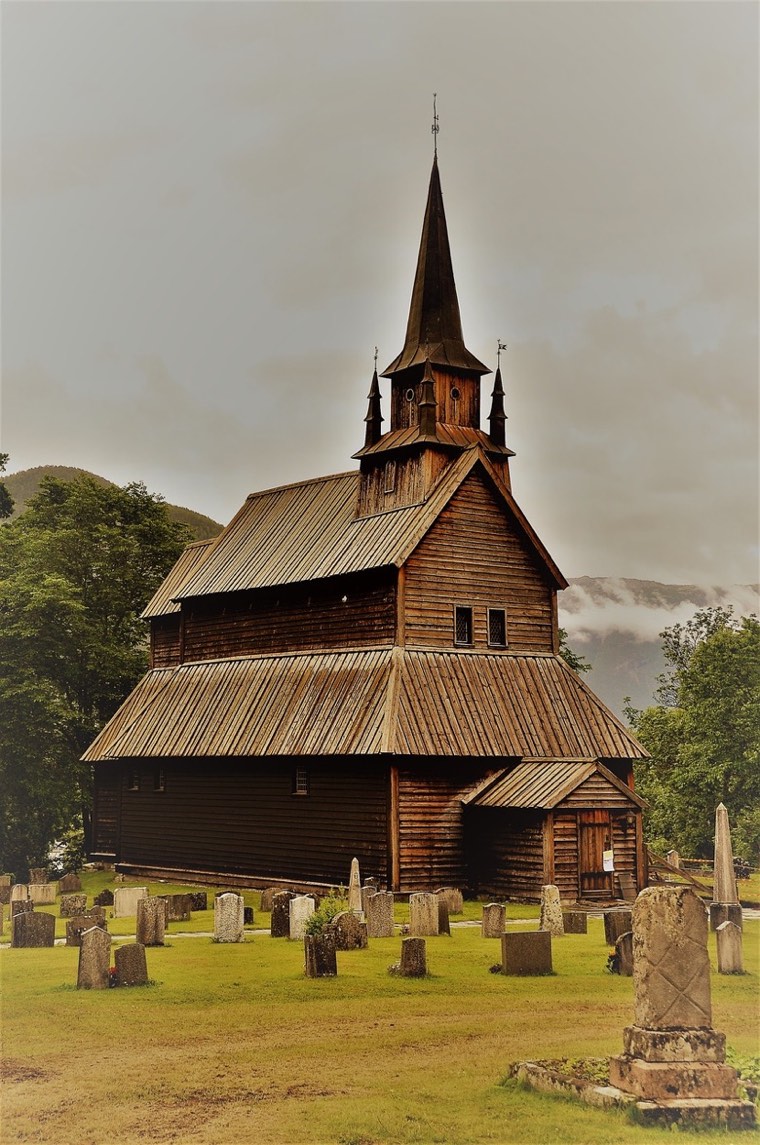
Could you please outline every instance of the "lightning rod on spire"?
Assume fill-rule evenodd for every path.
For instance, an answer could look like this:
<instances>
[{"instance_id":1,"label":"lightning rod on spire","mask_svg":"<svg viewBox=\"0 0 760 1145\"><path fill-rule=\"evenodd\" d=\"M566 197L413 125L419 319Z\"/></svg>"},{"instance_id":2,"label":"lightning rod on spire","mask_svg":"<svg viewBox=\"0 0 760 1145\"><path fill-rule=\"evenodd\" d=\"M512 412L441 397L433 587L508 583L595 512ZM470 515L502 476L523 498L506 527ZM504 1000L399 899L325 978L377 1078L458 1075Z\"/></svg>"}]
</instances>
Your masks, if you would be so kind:
<instances>
[{"instance_id":1,"label":"lightning rod on spire","mask_svg":"<svg viewBox=\"0 0 760 1145\"><path fill-rule=\"evenodd\" d=\"M437 93L433 93L433 121L431 129L434 139L434 156L437 156L437 137L439 130L439 118L437 112Z\"/></svg>"},{"instance_id":2,"label":"lightning rod on spire","mask_svg":"<svg viewBox=\"0 0 760 1145\"><path fill-rule=\"evenodd\" d=\"M497 339L497 367L500 367L500 357L501 351L507 349L507 344L500 341L500 339Z\"/></svg>"}]
</instances>

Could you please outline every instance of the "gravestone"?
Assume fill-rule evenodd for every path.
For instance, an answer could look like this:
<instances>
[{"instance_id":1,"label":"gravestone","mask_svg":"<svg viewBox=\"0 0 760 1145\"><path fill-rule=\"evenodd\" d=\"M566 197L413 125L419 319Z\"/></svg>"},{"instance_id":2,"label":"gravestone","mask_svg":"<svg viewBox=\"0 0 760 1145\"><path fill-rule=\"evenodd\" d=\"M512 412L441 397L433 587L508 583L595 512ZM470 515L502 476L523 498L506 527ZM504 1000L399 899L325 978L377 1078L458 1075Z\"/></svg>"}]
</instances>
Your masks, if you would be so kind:
<instances>
[{"instance_id":1,"label":"gravestone","mask_svg":"<svg viewBox=\"0 0 760 1145\"><path fill-rule=\"evenodd\" d=\"M366 915L368 900L376 894L378 889L373 885L369 885L365 884L361 889L362 910Z\"/></svg>"},{"instance_id":2,"label":"gravestone","mask_svg":"<svg viewBox=\"0 0 760 1145\"><path fill-rule=\"evenodd\" d=\"M429 893L412 893L409 898L410 919L409 924L409 934L413 937L435 936L439 933L438 900L436 895Z\"/></svg>"},{"instance_id":3,"label":"gravestone","mask_svg":"<svg viewBox=\"0 0 760 1145\"><path fill-rule=\"evenodd\" d=\"M633 911L634 987L634 1025L624 1029L624 1053L610 1059L610 1084L636 1097L639 1120L674 1124L720 1124L733 1129L755 1123L755 1104L737 1100L737 1072L725 1064L725 1036L712 1028L709 963L707 949L707 914L701 901L691 888L664 885L647 888L639 895Z\"/></svg>"},{"instance_id":4,"label":"gravestone","mask_svg":"<svg viewBox=\"0 0 760 1145\"><path fill-rule=\"evenodd\" d=\"M665 856L666 861L674 868L680 869L680 855L678 851L673 849L668 851Z\"/></svg>"},{"instance_id":5,"label":"gravestone","mask_svg":"<svg viewBox=\"0 0 760 1145\"><path fill-rule=\"evenodd\" d=\"M30 900L37 905L53 905L56 901L56 885L51 883L34 883L28 885L28 895Z\"/></svg>"},{"instance_id":6,"label":"gravestone","mask_svg":"<svg viewBox=\"0 0 760 1145\"><path fill-rule=\"evenodd\" d=\"M107 906L112 906L114 902L114 897L113 893L109 888L105 888L94 897L94 904L100 906L106 907Z\"/></svg>"},{"instance_id":7,"label":"gravestone","mask_svg":"<svg viewBox=\"0 0 760 1145\"><path fill-rule=\"evenodd\" d=\"M438 898L444 900L447 906L449 916L463 913L463 896L461 890L451 887L442 887L435 891Z\"/></svg>"},{"instance_id":8,"label":"gravestone","mask_svg":"<svg viewBox=\"0 0 760 1145\"><path fill-rule=\"evenodd\" d=\"M547 930L506 932L501 936L502 952L502 972L509 976L545 976L553 973L551 944L552 934Z\"/></svg>"},{"instance_id":9,"label":"gravestone","mask_svg":"<svg viewBox=\"0 0 760 1145\"><path fill-rule=\"evenodd\" d=\"M29 901L28 887L27 884L15 884L11 887L10 902L13 903L23 901Z\"/></svg>"},{"instance_id":10,"label":"gravestone","mask_svg":"<svg viewBox=\"0 0 760 1145\"><path fill-rule=\"evenodd\" d=\"M295 892L287 890L288 891L279 891L274 894L272 899L270 931L273 938L284 937L290 937L290 903L293 898L297 897Z\"/></svg>"},{"instance_id":11,"label":"gravestone","mask_svg":"<svg viewBox=\"0 0 760 1145\"><path fill-rule=\"evenodd\" d=\"M274 887L270 887L262 890L260 908L262 912L268 913L272 911L273 898L275 894L280 893L280 888Z\"/></svg>"},{"instance_id":12,"label":"gravestone","mask_svg":"<svg viewBox=\"0 0 760 1145\"><path fill-rule=\"evenodd\" d=\"M617 909L604 912L604 924L605 940L608 946L613 947L620 935L632 930L632 912L628 909Z\"/></svg>"},{"instance_id":13,"label":"gravestone","mask_svg":"<svg viewBox=\"0 0 760 1145\"><path fill-rule=\"evenodd\" d=\"M30 868L29 873L29 884L44 884L48 882L48 875L47 868Z\"/></svg>"},{"instance_id":14,"label":"gravestone","mask_svg":"<svg viewBox=\"0 0 760 1145\"><path fill-rule=\"evenodd\" d=\"M359 863L357 858L353 858L351 864L348 891L348 909L361 914L362 908L361 883L360 874Z\"/></svg>"},{"instance_id":15,"label":"gravestone","mask_svg":"<svg viewBox=\"0 0 760 1145\"><path fill-rule=\"evenodd\" d=\"M217 942L241 942L245 941L243 930L244 924L244 902L241 895L228 892L215 897L214 910L214 936Z\"/></svg>"},{"instance_id":16,"label":"gravestone","mask_svg":"<svg viewBox=\"0 0 760 1145\"><path fill-rule=\"evenodd\" d=\"M27 899L18 899L20 900L10 902L10 917L11 919L23 913L31 913L34 909L34 903Z\"/></svg>"},{"instance_id":17,"label":"gravestone","mask_svg":"<svg viewBox=\"0 0 760 1145\"><path fill-rule=\"evenodd\" d=\"M402 938L400 961L388 968L390 974L406 977L423 977L427 975L426 952L426 944L424 938Z\"/></svg>"},{"instance_id":18,"label":"gravestone","mask_svg":"<svg viewBox=\"0 0 760 1145\"><path fill-rule=\"evenodd\" d=\"M305 928L308 918L314 913L315 907L314 898L304 895L293 897L289 903L289 937L293 940L301 940L305 935Z\"/></svg>"},{"instance_id":19,"label":"gravestone","mask_svg":"<svg viewBox=\"0 0 760 1145\"><path fill-rule=\"evenodd\" d=\"M148 896L147 887L119 887L115 890L113 898L113 918L137 916L137 905L140 900Z\"/></svg>"},{"instance_id":20,"label":"gravestone","mask_svg":"<svg viewBox=\"0 0 760 1145\"><path fill-rule=\"evenodd\" d=\"M115 962L118 986L144 986L148 984L148 978L145 946L138 942L119 946L115 951Z\"/></svg>"},{"instance_id":21,"label":"gravestone","mask_svg":"<svg viewBox=\"0 0 760 1145\"><path fill-rule=\"evenodd\" d=\"M164 946L167 909L166 903L163 897L149 897L140 898L137 902L136 925L136 943L143 946Z\"/></svg>"},{"instance_id":22,"label":"gravestone","mask_svg":"<svg viewBox=\"0 0 760 1145\"><path fill-rule=\"evenodd\" d=\"M624 933L617 938L615 945L615 951L617 967L617 973L623 976L633 976L633 933L630 931Z\"/></svg>"},{"instance_id":23,"label":"gravestone","mask_svg":"<svg viewBox=\"0 0 760 1145\"><path fill-rule=\"evenodd\" d=\"M732 850L728 812L722 801L716 809L715 826L713 889L713 901L710 905L710 927L714 932L724 921L731 921L741 928L742 924L742 913L738 896Z\"/></svg>"},{"instance_id":24,"label":"gravestone","mask_svg":"<svg viewBox=\"0 0 760 1145\"><path fill-rule=\"evenodd\" d=\"M545 931L554 936L562 936L564 932L563 918L558 887L548 884L541 887L541 902L540 907L539 930Z\"/></svg>"},{"instance_id":25,"label":"gravestone","mask_svg":"<svg viewBox=\"0 0 760 1145\"><path fill-rule=\"evenodd\" d=\"M742 929L730 921L725 921L717 927L716 933L718 972L722 974L744 974L742 947Z\"/></svg>"},{"instance_id":26,"label":"gravestone","mask_svg":"<svg viewBox=\"0 0 760 1145\"><path fill-rule=\"evenodd\" d=\"M330 925L330 932L334 937L336 949L343 951L368 948L368 930L367 923L359 918L356 913L349 911L343 911L335 915Z\"/></svg>"},{"instance_id":27,"label":"gravestone","mask_svg":"<svg viewBox=\"0 0 760 1145\"><path fill-rule=\"evenodd\" d=\"M483 906L481 928L481 934L483 938L496 938L500 939L506 928L506 905L498 903L490 903Z\"/></svg>"},{"instance_id":28,"label":"gravestone","mask_svg":"<svg viewBox=\"0 0 760 1145\"><path fill-rule=\"evenodd\" d=\"M81 880L78 875L71 873L66 873L58 882L58 893L61 895L80 892L82 889Z\"/></svg>"},{"instance_id":29,"label":"gravestone","mask_svg":"<svg viewBox=\"0 0 760 1145\"><path fill-rule=\"evenodd\" d=\"M0 887L10 887L12 884L12 875L8 873L0 873Z\"/></svg>"},{"instance_id":30,"label":"gravestone","mask_svg":"<svg viewBox=\"0 0 760 1145\"><path fill-rule=\"evenodd\" d=\"M448 904L445 900L436 895L438 902L438 934L451 936Z\"/></svg>"},{"instance_id":31,"label":"gravestone","mask_svg":"<svg viewBox=\"0 0 760 1145\"><path fill-rule=\"evenodd\" d=\"M66 946L78 948L81 944L81 934L96 925L101 929L107 930L103 908L96 908L84 914L71 917L66 919ZM93 911L100 911L101 915L96 915Z\"/></svg>"},{"instance_id":32,"label":"gravestone","mask_svg":"<svg viewBox=\"0 0 760 1145\"><path fill-rule=\"evenodd\" d=\"M189 894L190 902L190 911L204 911L208 909L208 897L207 892L193 892Z\"/></svg>"},{"instance_id":33,"label":"gravestone","mask_svg":"<svg viewBox=\"0 0 760 1145\"><path fill-rule=\"evenodd\" d=\"M109 982L111 937L104 929L93 927L83 932L81 939L79 957L77 987L81 989L108 989Z\"/></svg>"},{"instance_id":34,"label":"gravestone","mask_svg":"<svg viewBox=\"0 0 760 1145\"><path fill-rule=\"evenodd\" d=\"M82 914L87 907L87 895L83 893L68 893L61 896L59 904L59 912L61 917L69 917Z\"/></svg>"},{"instance_id":35,"label":"gravestone","mask_svg":"<svg viewBox=\"0 0 760 1145\"><path fill-rule=\"evenodd\" d=\"M45 947L53 947L55 936L55 920L53 915L44 912L24 911L11 919L11 947L16 948Z\"/></svg>"},{"instance_id":36,"label":"gravestone","mask_svg":"<svg viewBox=\"0 0 760 1145\"><path fill-rule=\"evenodd\" d=\"M323 932L322 934L304 936L305 974L307 978L316 978L337 975L336 943L332 933Z\"/></svg>"},{"instance_id":37,"label":"gravestone","mask_svg":"<svg viewBox=\"0 0 760 1145\"><path fill-rule=\"evenodd\" d=\"M629 871L622 871L617 873L617 877L620 888L622 898L627 902L634 902L637 896L636 882L633 874Z\"/></svg>"},{"instance_id":38,"label":"gravestone","mask_svg":"<svg viewBox=\"0 0 760 1145\"><path fill-rule=\"evenodd\" d=\"M255 923L254 907L250 906L244 906L244 925L249 926L253 926Z\"/></svg>"},{"instance_id":39,"label":"gravestone","mask_svg":"<svg viewBox=\"0 0 760 1145\"><path fill-rule=\"evenodd\" d=\"M189 921L191 917L191 895L187 893L182 893L178 894L171 894L158 896L166 903L166 922L185 921Z\"/></svg>"},{"instance_id":40,"label":"gravestone","mask_svg":"<svg viewBox=\"0 0 760 1145\"><path fill-rule=\"evenodd\" d=\"M587 915L585 911L562 911L564 933L581 934L585 934L588 932L587 919Z\"/></svg>"},{"instance_id":41,"label":"gravestone","mask_svg":"<svg viewBox=\"0 0 760 1145\"><path fill-rule=\"evenodd\" d=\"M11 902L11 884L0 885L0 904L7 905Z\"/></svg>"},{"instance_id":42,"label":"gravestone","mask_svg":"<svg viewBox=\"0 0 760 1145\"><path fill-rule=\"evenodd\" d=\"M369 938L377 938L394 937L394 900L392 892L377 892L367 898L365 908L366 912L367 932Z\"/></svg>"}]
</instances>

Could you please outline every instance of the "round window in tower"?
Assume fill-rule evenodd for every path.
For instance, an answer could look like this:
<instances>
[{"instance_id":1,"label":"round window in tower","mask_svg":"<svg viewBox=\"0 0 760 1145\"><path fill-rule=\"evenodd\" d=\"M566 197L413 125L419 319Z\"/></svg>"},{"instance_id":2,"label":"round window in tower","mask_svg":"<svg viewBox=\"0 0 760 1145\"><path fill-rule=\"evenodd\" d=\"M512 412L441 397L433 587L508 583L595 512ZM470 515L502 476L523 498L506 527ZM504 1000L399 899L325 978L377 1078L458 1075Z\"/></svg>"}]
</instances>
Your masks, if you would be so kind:
<instances>
[{"instance_id":1,"label":"round window in tower","mask_svg":"<svg viewBox=\"0 0 760 1145\"><path fill-rule=\"evenodd\" d=\"M457 401L461 397L461 393L457 386L451 387L450 395L453 401Z\"/></svg>"},{"instance_id":2,"label":"round window in tower","mask_svg":"<svg viewBox=\"0 0 760 1145\"><path fill-rule=\"evenodd\" d=\"M408 388L405 392L405 397L407 401L411 403L415 400L415 392L413 388Z\"/></svg>"}]
</instances>

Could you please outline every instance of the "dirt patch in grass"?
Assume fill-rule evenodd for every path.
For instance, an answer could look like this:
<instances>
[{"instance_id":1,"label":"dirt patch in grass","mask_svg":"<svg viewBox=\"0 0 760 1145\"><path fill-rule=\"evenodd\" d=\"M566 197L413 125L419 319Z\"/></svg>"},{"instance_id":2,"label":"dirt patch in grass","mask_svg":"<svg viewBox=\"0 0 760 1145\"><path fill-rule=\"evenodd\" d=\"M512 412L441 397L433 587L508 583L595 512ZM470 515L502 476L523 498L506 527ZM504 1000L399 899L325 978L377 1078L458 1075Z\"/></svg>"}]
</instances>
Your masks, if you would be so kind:
<instances>
[{"instance_id":1,"label":"dirt patch in grass","mask_svg":"<svg viewBox=\"0 0 760 1145\"><path fill-rule=\"evenodd\" d=\"M29 1066L12 1060L0 1060L0 1080L4 1083L20 1083L32 1080L36 1080L45 1078L49 1076L48 1072L38 1068Z\"/></svg>"}]
</instances>

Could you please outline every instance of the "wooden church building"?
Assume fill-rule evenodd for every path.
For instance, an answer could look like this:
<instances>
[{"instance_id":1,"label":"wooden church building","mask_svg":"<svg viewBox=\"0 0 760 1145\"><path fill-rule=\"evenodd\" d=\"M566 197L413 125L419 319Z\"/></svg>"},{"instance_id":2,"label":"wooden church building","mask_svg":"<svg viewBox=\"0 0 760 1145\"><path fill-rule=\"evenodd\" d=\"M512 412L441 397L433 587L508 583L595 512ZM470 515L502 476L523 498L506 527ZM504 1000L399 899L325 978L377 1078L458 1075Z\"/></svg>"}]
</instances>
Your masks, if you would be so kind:
<instances>
[{"instance_id":1,"label":"wooden church building","mask_svg":"<svg viewBox=\"0 0 760 1145\"><path fill-rule=\"evenodd\" d=\"M120 870L144 875L300 887L346 882L352 857L398 893L454 885L495 896L537 900L542 884L555 883L567 900L618 896L622 871L641 888L647 880L641 821L642 801L633 790L632 761L647 753L559 655L557 594L567 583L512 496L501 372L497 367L485 432L481 425L481 377L491 372L464 346L438 171L433 163L405 342L382 376L390 380L389 427L384 431L377 371L373 377L358 470L253 493L217 539L190 545L144 611L151 628L151 669L85 754L96 776L92 857L115 862Z\"/></svg>"}]
</instances>

